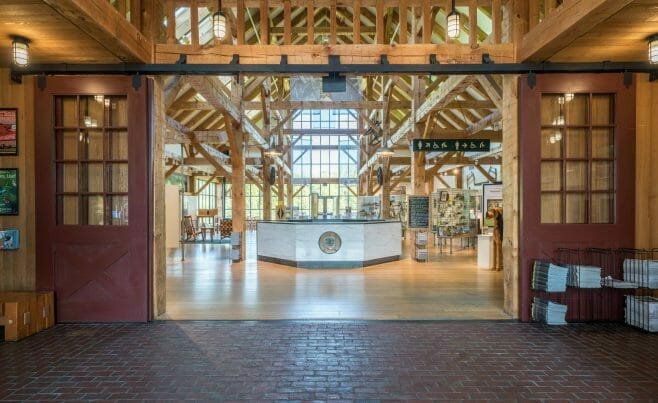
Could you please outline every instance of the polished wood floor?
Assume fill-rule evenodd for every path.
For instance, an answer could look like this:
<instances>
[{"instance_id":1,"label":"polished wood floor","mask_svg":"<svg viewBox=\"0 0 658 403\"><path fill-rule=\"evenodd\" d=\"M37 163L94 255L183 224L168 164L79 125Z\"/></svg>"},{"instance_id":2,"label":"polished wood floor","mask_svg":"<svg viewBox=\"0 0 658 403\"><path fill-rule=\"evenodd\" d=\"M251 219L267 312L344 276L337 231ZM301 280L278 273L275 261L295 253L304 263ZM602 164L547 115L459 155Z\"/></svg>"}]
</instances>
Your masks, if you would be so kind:
<instances>
[{"instance_id":1,"label":"polished wood floor","mask_svg":"<svg viewBox=\"0 0 658 403\"><path fill-rule=\"evenodd\" d=\"M181 261L180 249L171 249L168 254L167 267L167 313L159 319L235 319L250 320L273 319L398 319L421 320L452 319L509 319L502 310L503 302L502 273L476 269L474 249L461 250L457 246L452 255L439 253L438 248L430 248L430 262L418 263L404 256L402 260L361 269L309 270L256 261L255 233L247 233L247 260L238 264L231 264L229 257L229 245L186 245L185 261ZM407 254L406 244L402 252Z\"/></svg>"}]
</instances>

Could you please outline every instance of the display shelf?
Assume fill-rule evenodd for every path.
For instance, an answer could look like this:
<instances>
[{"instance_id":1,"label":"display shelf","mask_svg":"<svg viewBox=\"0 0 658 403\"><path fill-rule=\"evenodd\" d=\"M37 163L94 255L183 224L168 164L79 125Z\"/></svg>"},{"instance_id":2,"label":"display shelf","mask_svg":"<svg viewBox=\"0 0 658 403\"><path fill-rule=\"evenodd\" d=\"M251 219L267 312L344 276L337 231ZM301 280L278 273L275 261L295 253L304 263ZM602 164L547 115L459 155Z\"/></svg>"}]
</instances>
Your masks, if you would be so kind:
<instances>
[{"instance_id":1,"label":"display shelf","mask_svg":"<svg viewBox=\"0 0 658 403\"><path fill-rule=\"evenodd\" d=\"M381 211L381 203L380 196L359 196L357 199L357 217L361 219L379 219Z\"/></svg>"},{"instance_id":2,"label":"display shelf","mask_svg":"<svg viewBox=\"0 0 658 403\"><path fill-rule=\"evenodd\" d=\"M432 193L432 203L431 207L432 219L432 230L439 236L457 236L465 234L476 234L478 229L478 215L480 208L481 192L477 190L447 189Z\"/></svg>"}]
</instances>

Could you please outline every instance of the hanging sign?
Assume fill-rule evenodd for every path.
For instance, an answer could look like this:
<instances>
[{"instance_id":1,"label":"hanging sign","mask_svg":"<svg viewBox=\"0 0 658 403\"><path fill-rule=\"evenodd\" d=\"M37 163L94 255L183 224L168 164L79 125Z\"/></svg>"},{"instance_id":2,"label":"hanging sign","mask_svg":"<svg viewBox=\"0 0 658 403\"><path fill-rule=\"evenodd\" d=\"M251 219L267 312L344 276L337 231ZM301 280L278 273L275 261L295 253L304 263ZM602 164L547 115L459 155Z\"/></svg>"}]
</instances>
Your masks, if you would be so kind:
<instances>
[{"instance_id":1,"label":"hanging sign","mask_svg":"<svg viewBox=\"0 0 658 403\"><path fill-rule=\"evenodd\" d=\"M416 152L425 151L452 151L475 152L483 152L490 151L490 145L491 141L488 139L412 139L412 151Z\"/></svg>"}]
</instances>

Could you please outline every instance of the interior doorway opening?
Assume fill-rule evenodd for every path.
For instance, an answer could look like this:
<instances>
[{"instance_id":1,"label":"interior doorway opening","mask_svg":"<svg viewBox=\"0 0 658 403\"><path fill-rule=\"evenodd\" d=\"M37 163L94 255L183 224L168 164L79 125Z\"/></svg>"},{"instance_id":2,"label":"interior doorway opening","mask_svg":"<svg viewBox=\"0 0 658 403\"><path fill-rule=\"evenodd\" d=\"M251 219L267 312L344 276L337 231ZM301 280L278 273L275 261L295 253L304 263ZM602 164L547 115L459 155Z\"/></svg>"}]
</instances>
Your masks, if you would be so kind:
<instances>
[{"instance_id":1,"label":"interior doorway opening","mask_svg":"<svg viewBox=\"0 0 658 403\"><path fill-rule=\"evenodd\" d=\"M412 77L400 76L395 80L384 76L350 78L357 85L357 100L335 100L322 92L317 101L294 100L294 80L286 76L274 80L287 101L277 101L278 92L271 90L269 100L258 91L242 102L245 118L269 136L265 143L257 143L246 128L237 126L233 118L216 107L197 82L180 85L166 114L181 125L184 136L166 146L168 195L178 194L178 209L165 208L168 228L179 227L179 235L167 233L166 284L166 310L158 316L162 319L505 319L503 272L495 270L493 242L494 223L486 218L487 211L502 206L502 116L484 83L492 84L502 99L502 77L479 80L474 76L446 105L437 104L424 119L414 124L428 133L430 138L450 145L444 150L414 151L409 137L395 135L403 130L409 117L405 111L413 100L401 87L414 83ZM258 222L272 220L351 220L392 220L400 223L401 260L355 269L303 269L260 260L256 237ZM417 257L418 243L409 224L409 195L424 194L428 199L425 258ZM243 130L244 183L234 184L236 149L229 143L236 130ZM234 90L268 82L267 77L246 77L241 81L214 77L227 89L226 98ZM425 83L425 103L447 77L429 77ZM241 230L242 259L237 259L230 235ZM180 224L186 215L195 223L194 237L190 238ZM388 85L393 107L388 112L380 98ZM236 224L236 197L241 198L244 224ZM382 159L377 152L383 146L393 147L393 155ZM476 146L485 139L488 147L470 151L458 145ZM376 236L365 241L373 248L380 247ZM367 94L368 87L379 89L380 93ZM497 199L489 193L497 186ZM230 225L230 231L220 228L222 223ZM263 102L269 103L270 109L262 109Z\"/></svg>"}]
</instances>

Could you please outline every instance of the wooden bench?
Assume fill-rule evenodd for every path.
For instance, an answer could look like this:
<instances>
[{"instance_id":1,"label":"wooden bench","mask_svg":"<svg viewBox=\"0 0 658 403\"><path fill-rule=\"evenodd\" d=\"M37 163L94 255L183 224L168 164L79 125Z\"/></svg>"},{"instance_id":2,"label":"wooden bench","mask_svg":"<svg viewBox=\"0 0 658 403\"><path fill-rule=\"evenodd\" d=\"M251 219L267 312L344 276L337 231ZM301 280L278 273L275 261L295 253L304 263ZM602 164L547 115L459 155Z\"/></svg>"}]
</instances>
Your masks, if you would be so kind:
<instances>
[{"instance_id":1,"label":"wooden bench","mask_svg":"<svg viewBox=\"0 0 658 403\"><path fill-rule=\"evenodd\" d=\"M11 291L9 292L0 292L0 326L4 326L4 337L5 341L16 341L51 327L54 325L54 297L52 291Z\"/></svg>"}]
</instances>

